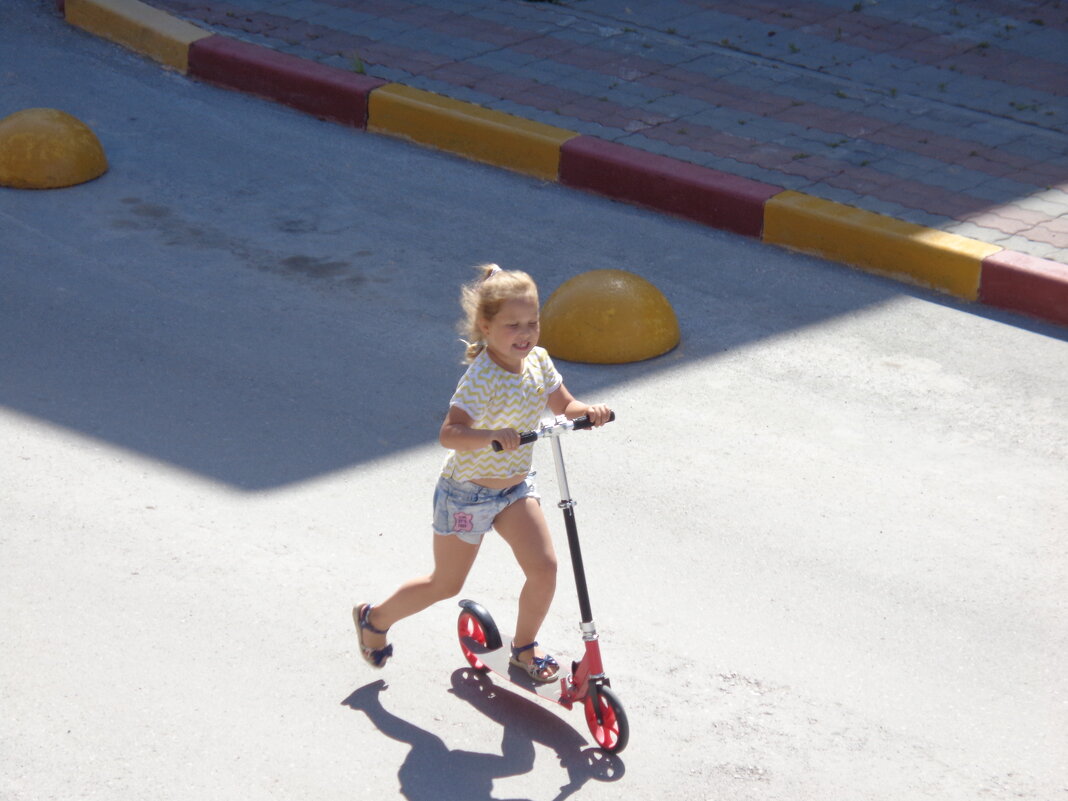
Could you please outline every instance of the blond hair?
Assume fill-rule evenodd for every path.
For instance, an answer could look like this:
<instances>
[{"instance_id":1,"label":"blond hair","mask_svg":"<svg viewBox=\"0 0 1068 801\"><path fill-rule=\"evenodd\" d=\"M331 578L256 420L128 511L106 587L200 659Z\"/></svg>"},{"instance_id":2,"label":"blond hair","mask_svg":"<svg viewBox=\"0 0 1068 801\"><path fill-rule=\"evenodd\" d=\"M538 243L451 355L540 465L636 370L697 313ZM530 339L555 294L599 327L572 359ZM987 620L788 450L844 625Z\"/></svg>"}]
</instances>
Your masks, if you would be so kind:
<instances>
[{"instance_id":1,"label":"blond hair","mask_svg":"<svg viewBox=\"0 0 1068 801\"><path fill-rule=\"evenodd\" d=\"M475 279L461 288L461 305L465 316L458 326L466 347L464 362L472 362L486 347L480 326L480 322L489 322L495 317L504 303L510 300L524 298L533 298L536 302L538 297L537 286L529 274L519 270L504 270L495 264L484 264L475 268L478 274Z\"/></svg>"}]
</instances>

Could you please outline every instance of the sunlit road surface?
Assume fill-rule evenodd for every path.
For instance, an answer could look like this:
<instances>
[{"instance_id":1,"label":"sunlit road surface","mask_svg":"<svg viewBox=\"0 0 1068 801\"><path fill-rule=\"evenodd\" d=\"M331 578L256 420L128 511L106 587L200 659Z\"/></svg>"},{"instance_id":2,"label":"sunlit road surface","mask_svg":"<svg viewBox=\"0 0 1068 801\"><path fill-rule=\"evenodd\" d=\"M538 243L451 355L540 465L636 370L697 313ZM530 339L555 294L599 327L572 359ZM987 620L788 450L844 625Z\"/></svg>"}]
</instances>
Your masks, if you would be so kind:
<instances>
[{"instance_id":1,"label":"sunlit road surface","mask_svg":"<svg viewBox=\"0 0 1068 801\"><path fill-rule=\"evenodd\" d=\"M34 106L63 108L93 127L112 165L103 179L60 192L0 191L0 342L0 797L15 799L491 799L1061 798L1066 784L1064 531L1068 530L1068 351L1062 331L770 247L316 120L246 97L196 84L66 27L45 8L14 7L0 33L2 113ZM378 599L428 563L430 494L442 454L435 435L461 367L456 290L476 262L527 268L548 293L575 272L615 266L644 274L672 301L684 334L681 347L659 360L627 366L558 365L575 394L614 406L618 422L564 442L606 667L631 719L631 746L616 759L593 751L581 712L552 708L470 675L454 638L456 606L447 601L394 628L395 657L381 674L360 661L348 611L353 602ZM502 543L490 537L465 590L509 625L520 578ZM576 604L561 536L561 588L540 639L565 661L580 653ZM547 449L535 458L547 513L558 530L555 481Z\"/></svg>"}]
</instances>

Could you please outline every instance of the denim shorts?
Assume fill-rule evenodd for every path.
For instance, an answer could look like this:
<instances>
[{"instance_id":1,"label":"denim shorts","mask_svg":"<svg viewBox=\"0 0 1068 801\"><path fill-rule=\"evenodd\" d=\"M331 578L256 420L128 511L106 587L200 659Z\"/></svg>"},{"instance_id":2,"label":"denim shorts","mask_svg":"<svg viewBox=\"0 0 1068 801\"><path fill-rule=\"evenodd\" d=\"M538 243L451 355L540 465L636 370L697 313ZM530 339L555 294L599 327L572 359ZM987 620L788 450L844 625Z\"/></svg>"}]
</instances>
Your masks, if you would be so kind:
<instances>
[{"instance_id":1,"label":"denim shorts","mask_svg":"<svg viewBox=\"0 0 1068 801\"><path fill-rule=\"evenodd\" d=\"M517 501L530 497L540 501L540 496L529 476L517 485L503 490L488 488L470 481L458 481L443 475L437 483L434 494L434 508L433 529L436 535L453 535L470 544L480 544L485 533L491 529L495 518L506 508Z\"/></svg>"}]
</instances>

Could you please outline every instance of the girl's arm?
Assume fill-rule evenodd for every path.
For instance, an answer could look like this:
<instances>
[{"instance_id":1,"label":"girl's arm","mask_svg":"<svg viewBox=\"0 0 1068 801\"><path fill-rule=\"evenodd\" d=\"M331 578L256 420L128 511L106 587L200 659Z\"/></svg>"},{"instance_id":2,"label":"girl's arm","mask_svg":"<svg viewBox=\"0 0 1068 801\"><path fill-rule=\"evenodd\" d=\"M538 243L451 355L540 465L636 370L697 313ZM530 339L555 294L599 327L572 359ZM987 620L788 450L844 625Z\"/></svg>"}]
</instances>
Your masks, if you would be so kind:
<instances>
[{"instance_id":1,"label":"girl's arm","mask_svg":"<svg viewBox=\"0 0 1068 801\"><path fill-rule=\"evenodd\" d=\"M591 422L596 426L601 426L608 422L611 412L610 408L603 404L589 405L575 399L562 383L549 397L549 407L554 415L563 415L570 419L574 419L583 415L589 415Z\"/></svg>"},{"instance_id":2,"label":"girl's arm","mask_svg":"<svg viewBox=\"0 0 1068 801\"><path fill-rule=\"evenodd\" d=\"M473 428L474 421L467 412L456 406L451 406L439 433L439 441L446 448L459 451L476 450L489 447L494 439L501 444L503 450L513 450L519 446L519 434L512 429L489 430Z\"/></svg>"}]
</instances>

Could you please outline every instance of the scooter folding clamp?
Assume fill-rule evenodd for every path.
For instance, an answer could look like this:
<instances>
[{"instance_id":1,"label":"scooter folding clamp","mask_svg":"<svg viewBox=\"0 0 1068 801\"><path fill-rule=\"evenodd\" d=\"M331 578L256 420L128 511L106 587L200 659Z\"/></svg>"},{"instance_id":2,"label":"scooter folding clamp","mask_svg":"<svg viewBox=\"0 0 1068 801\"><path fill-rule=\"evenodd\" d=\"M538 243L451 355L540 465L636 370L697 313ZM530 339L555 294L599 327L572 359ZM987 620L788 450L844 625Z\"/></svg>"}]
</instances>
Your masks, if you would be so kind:
<instances>
[{"instance_id":1,"label":"scooter folding clamp","mask_svg":"<svg viewBox=\"0 0 1068 801\"><path fill-rule=\"evenodd\" d=\"M557 438L561 436L565 433L574 429L574 422L563 415L557 415L552 422L544 422L538 430L539 437Z\"/></svg>"}]
</instances>

